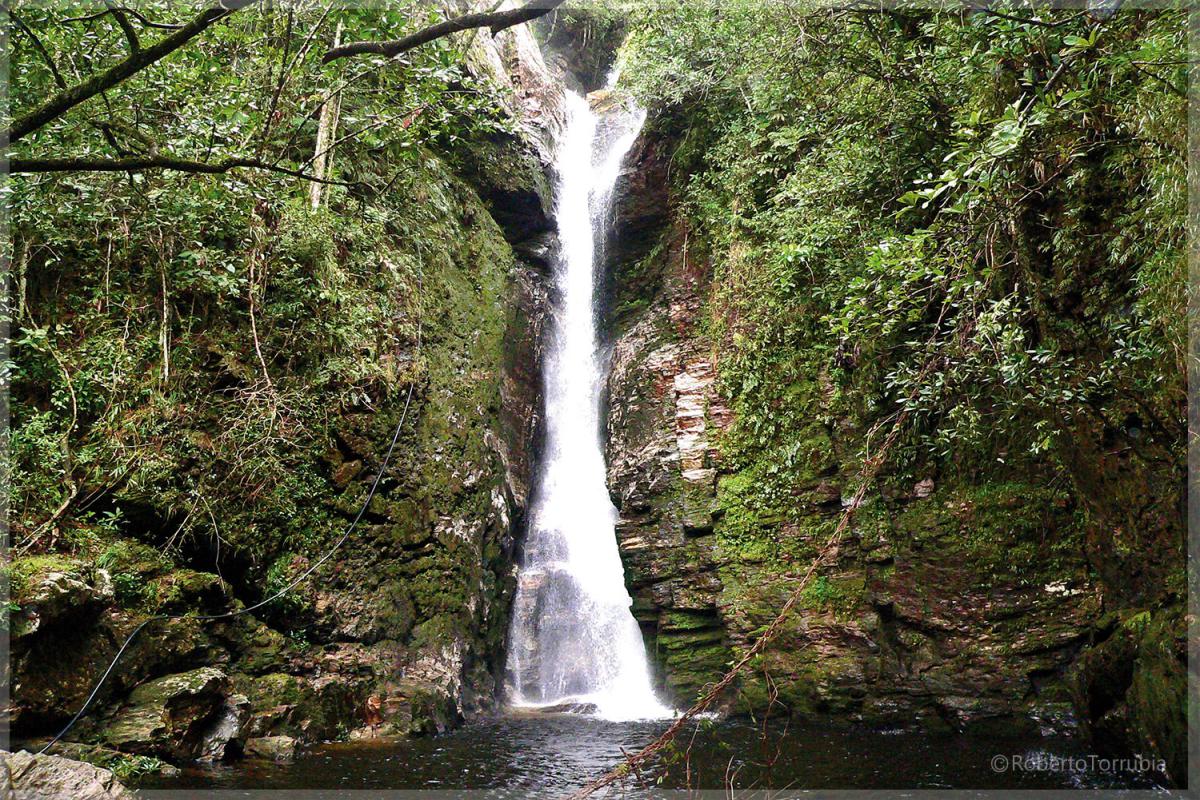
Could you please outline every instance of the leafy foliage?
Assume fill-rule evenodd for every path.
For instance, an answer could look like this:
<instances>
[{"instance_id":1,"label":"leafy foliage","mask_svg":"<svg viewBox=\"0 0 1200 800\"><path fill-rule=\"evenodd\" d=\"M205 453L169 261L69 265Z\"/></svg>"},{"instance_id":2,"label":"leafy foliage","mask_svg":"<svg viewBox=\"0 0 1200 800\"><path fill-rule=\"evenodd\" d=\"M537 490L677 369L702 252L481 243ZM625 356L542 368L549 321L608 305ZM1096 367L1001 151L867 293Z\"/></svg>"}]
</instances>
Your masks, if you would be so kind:
<instances>
[{"instance_id":1,"label":"leafy foliage","mask_svg":"<svg viewBox=\"0 0 1200 800\"><path fill-rule=\"evenodd\" d=\"M472 63L471 34L434 42L397 60L357 59L323 66L320 57L333 39L393 37L420 28L441 15L430 4L415 2L379 9L329 9L315 4L266 5L238 12L171 56L19 142L18 156L105 156L153 153L203 160L223 154L252 155L308 173L321 109L336 94L340 100L339 130L322 206L313 210L306 182L252 169L208 176L162 171L14 176L9 187L13 240L12 440L14 545L18 552L74 552L111 560L122 601L150 602L141 573L110 552L117 537L137 536L179 557L201 553L207 569L225 564L270 583L284 580L281 554L305 552L341 531L346 515L330 492L328 458L346 418L395 410L411 386L426 383L430 364L417 344L444 316L446 265L466 254L493 257L487 275L503 274L504 263L456 231L462 217L475 215L445 165L465 142L506 136L513 123L508 91ZM56 87L49 61L72 83L122 57L128 45L114 16L83 5L70 9L30 6L12 10L24 27L13 32L13 115L34 106ZM137 6L146 19L172 23L194 12L191 6L162 2ZM134 20L146 42L162 34ZM475 224L479 237L499 238L498 230Z\"/></svg>"},{"instance_id":2,"label":"leafy foliage","mask_svg":"<svg viewBox=\"0 0 1200 800\"><path fill-rule=\"evenodd\" d=\"M435 21L441 15L431 4L413 0L380 9L333 9L306 2L245 9L229 17L165 59L21 141L16 156L65 157L163 155L204 161L215 155L255 156L269 163L308 172L318 156L312 146L322 109L332 102L341 106L338 153L351 149L341 144L352 143L359 152L390 153L398 165L415 156L421 143L445 142L505 128L504 97L465 67L463 42L435 41L397 62L378 58L322 65L322 56L332 40L384 38L406 34ZM13 36L12 113L18 118L58 90L55 71L71 86L129 55L130 46L114 13L97 13L90 3L63 8L31 6L8 12L19 24ZM190 4L163 0L139 5L139 16L161 25L187 19L195 10ZM372 181L379 190L390 176L376 175L369 162L338 158L343 179ZM132 18L147 42L166 34Z\"/></svg>"},{"instance_id":3,"label":"leafy foliage","mask_svg":"<svg viewBox=\"0 0 1200 800\"><path fill-rule=\"evenodd\" d=\"M675 196L714 271L706 324L720 354L720 377L737 421L722 443L730 468L743 474L730 501L762 518L799 513L798 494L814 481L810 447L820 427L833 438L822 447L851 459L871 452L867 429L911 412L893 477L903 484L940 467L963 476L1016 470L1073 480L1084 497L1113 505L1096 473L1080 466L1119 454L1150 504L1169 503L1183 476L1185 295L1185 16L1181 10L1123 10L1107 18L1037 6L995 11L808 7L739 2L633 6L625 75L646 104L670 108L654 123L675 139ZM1179 522L1166 525L1167 538L1182 536Z\"/></svg>"}]
</instances>

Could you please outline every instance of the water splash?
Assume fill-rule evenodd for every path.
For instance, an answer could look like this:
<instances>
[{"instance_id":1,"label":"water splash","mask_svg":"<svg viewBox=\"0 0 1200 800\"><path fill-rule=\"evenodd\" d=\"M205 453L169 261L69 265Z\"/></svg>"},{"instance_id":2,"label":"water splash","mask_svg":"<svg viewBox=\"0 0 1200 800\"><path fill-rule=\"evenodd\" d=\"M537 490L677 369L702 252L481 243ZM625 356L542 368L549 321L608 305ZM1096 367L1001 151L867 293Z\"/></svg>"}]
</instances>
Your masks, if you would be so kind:
<instances>
[{"instance_id":1,"label":"water splash","mask_svg":"<svg viewBox=\"0 0 1200 800\"><path fill-rule=\"evenodd\" d=\"M610 720L661 718L672 714L653 692L644 644L631 611L614 530L617 513L608 495L601 439L601 398L605 365L597 342L595 293L598 240L605 223L622 160L646 118L643 110L618 104L598 117L583 97L567 91L567 123L558 143L556 162L558 177L555 214L561 248L553 270L558 299L553 312L553 340L545 361L546 441L514 604L508 661L511 702L516 706L578 705Z\"/></svg>"}]
</instances>

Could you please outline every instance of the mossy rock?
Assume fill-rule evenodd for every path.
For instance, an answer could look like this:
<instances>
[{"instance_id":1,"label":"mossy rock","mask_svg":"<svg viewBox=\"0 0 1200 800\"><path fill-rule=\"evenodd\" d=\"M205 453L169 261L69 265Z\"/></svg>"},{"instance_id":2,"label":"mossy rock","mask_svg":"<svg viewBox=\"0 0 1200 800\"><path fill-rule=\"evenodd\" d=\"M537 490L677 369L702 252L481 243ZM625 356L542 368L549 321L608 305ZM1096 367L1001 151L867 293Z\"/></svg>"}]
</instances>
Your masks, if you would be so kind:
<instances>
[{"instance_id":1,"label":"mossy rock","mask_svg":"<svg viewBox=\"0 0 1200 800\"><path fill-rule=\"evenodd\" d=\"M156 581L155 587L158 600L158 612L163 613L177 613L194 610L204 613L215 613L227 610L234 593L225 581L215 574L184 569L171 571Z\"/></svg>"},{"instance_id":2,"label":"mossy rock","mask_svg":"<svg viewBox=\"0 0 1200 800\"><path fill-rule=\"evenodd\" d=\"M155 755L177 760L196 758L202 754L206 744L205 739L230 694L231 683L224 671L211 667L204 667L189 672L166 676L137 686L119 710L103 727L100 737L103 742L120 751L144 755Z\"/></svg>"},{"instance_id":3,"label":"mossy rock","mask_svg":"<svg viewBox=\"0 0 1200 800\"><path fill-rule=\"evenodd\" d=\"M80 561L54 556L39 556L14 561L12 565L12 597L18 608L12 619L11 636L16 640L60 624L80 625L90 622L100 610L112 604L116 597L112 579L108 572Z\"/></svg>"},{"instance_id":4,"label":"mossy rock","mask_svg":"<svg viewBox=\"0 0 1200 800\"><path fill-rule=\"evenodd\" d=\"M1186 663L1187 624L1182 607L1155 610L1129 611L1104 619L1099 631L1102 640L1083 654L1075 668L1073 685L1076 703L1097 745L1118 752L1136 752L1148 758L1164 760L1166 776L1180 786L1187 780L1188 717L1189 711Z\"/></svg>"},{"instance_id":5,"label":"mossy rock","mask_svg":"<svg viewBox=\"0 0 1200 800\"><path fill-rule=\"evenodd\" d=\"M235 688L250 699L250 717L246 730L249 737L289 736L304 742L343 738L356 723L359 708L368 694L369 680L354 682L335 680L316 682L303 677L281 673L272 673L260 676L238 675L234 677Z\"/></svg>"}]
</instances>

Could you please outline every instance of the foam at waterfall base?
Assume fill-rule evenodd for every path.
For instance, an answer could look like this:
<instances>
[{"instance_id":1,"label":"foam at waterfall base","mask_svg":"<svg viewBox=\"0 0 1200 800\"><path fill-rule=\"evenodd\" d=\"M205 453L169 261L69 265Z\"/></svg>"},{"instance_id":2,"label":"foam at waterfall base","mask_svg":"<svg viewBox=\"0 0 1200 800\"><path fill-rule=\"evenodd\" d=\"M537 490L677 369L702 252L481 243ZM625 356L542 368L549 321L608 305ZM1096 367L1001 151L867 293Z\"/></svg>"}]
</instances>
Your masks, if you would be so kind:
<instances>
[{"instance_id":1,"label":"foam at waterfall base","mask_svg":"<svg viewBox=\"0 0 1200 800\"><path fill-rule=\"evenodd\" d=\"M517 700L510 704L509 711L519 715L524 714L545 715L566 714L586 716L610 722L629 722L667 720L675 718L679 714L676 710L662 704L654 694L633 696L621 691L605 692L561 698L550 702L534 703Z\"/></svg>"}]
</instances>

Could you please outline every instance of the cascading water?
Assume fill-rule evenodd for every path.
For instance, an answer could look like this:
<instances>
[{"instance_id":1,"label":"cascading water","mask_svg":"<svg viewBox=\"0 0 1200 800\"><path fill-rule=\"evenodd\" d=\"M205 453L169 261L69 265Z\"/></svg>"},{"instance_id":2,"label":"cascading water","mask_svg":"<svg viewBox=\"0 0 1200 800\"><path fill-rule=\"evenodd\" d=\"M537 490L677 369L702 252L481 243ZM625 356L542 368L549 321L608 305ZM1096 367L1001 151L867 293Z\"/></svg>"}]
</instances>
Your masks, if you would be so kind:
<instances>
[{"instance_id":1,"label":"cascading water","mask_svg":"<svg viewBox=\"0 0 1200 800\"><path fill-rule=\"evenodd\" d=\"M636 138L646 114L640 109L618 106L599 118L581 95L566 92L568 121L557 144L556 165L559 178L555 212L561 248L553 270L558 295L553 317L553 340L545 361L545 449L533 503L514 607L508 662L511 699L514 706L555 706L568 704L594 708L597 715L614 721L670 716L653 691L643 641L631 611L614 530L617 515L608 495L599 427L604 366L597 340L595 292L598 244L623 156Z\"/></svg>"}]
</instances>

